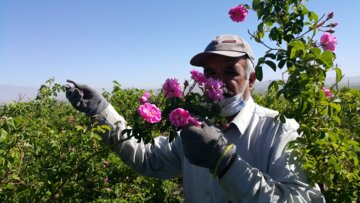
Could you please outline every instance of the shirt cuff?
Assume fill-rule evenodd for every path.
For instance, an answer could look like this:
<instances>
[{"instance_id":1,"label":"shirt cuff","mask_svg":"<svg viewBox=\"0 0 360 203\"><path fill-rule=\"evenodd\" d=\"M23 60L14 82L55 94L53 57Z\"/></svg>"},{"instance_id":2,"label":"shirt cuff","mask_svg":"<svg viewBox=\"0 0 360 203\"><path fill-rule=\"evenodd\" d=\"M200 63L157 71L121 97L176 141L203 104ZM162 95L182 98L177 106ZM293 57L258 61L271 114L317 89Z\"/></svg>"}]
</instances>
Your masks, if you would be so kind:
<instances>
[{"instance_id":1,"label":"shirt cuff","mask_svg":"<svg viewBox=\"0 0 360 203\"><path fill-rule=\"evenodd\" d=\"M99 115L99 118L97 119L105 121L107 124L113 127L114 126L116 126L120 124L122 129L125 129L126 125L126 122L124 118L118 114L118 113L110 103Z\"/></svg>"}]
</instances>

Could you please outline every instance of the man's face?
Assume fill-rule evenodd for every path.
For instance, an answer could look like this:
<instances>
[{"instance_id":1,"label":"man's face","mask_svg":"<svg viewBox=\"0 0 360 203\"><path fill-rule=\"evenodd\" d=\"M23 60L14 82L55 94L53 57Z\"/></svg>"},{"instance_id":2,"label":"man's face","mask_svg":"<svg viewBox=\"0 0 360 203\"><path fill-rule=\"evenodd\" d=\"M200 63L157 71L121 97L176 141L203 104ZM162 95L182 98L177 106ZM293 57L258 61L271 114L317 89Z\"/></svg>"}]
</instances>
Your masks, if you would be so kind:
<instances>
[{"instance_id":1,"label":"man's face","mask_svg":"<svg viewBox=\"0 0 360 203\"><path fill-rule=\"evenodd\" d=\"M218 55L211 55L207 60L204 66L204 73L205 77L209 78L209 77L223 81L225 83L224 96L229 97L236 95L244 91L244 95L243 95L246 100L252 87L252 84L247 87L246 78L246 61L245 57L239 58L234 58Z\"/></svg>"}]
</instances>

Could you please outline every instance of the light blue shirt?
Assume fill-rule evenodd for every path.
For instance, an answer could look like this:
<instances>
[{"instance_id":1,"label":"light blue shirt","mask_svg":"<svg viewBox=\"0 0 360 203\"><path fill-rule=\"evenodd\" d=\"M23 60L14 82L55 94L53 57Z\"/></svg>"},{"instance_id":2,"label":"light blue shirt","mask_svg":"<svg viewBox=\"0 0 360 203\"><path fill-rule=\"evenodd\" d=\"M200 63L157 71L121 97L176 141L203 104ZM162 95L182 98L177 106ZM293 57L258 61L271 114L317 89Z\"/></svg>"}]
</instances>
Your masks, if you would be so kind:
<instances>
[{"instance_id":1,"label":"light blue shirt","mask_svg":"<svg viewBox=\"0 0 360 203\"><path fill-rule=\"evenodd\" d=\"M237 158L226 173L221 179L213 178L208 169L191 164L184 155L181 141L179 135L173 142L169 143L168 138L163 136L156 137L154 145L139 143L134 138L116 146L115 151L125 163L143 175L160 178L172 178L182 176L183 180L185 202L197 203L212 202L216 203L225 202L326 202L318 188L309 186L303 173L296 164L296 160L290 156L290 150L286 148L287 143L299 137L297 131L298 125L294 120L288 119L285 124L274 120L277 112L260 106L254 103L253 99L249 98L245 106L232 121L233 127L224 132L226 138L237 147ZM110 104L101 114L100 118L112 128L112 132L102 136L105 143L110 144L117 142L121 137L121 131L127 127L124 118L117 113Z\"/></svg>"}]
</instances>

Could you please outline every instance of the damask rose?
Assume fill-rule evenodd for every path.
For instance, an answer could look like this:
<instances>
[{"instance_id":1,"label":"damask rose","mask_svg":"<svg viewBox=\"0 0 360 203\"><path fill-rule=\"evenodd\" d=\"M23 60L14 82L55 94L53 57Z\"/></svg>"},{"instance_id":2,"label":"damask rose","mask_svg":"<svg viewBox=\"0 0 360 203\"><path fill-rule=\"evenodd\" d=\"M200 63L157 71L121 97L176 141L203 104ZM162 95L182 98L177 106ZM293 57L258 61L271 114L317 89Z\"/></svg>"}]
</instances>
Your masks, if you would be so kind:
<instances>
[{"instance_id":1,"label":"damask rose","mask_svg":"<svg viewBox=\"0 0 360 203\"><path fill-rule=\"evenodd\" d=\"M228 13L229 14L231 19L235 22L241 22L245 21L246 16L248 13L247 9L242 5L237 5L239 6L233 7L231 8Z\"/></svg>"},{"instance_id":2,"label":"damask rose","mask_svg":"<svg viewBox=\"0 0 360 203\"><path fill-rule=\"evenodd\" d=\"M141 99L139 99L141 104L143 104L149 102L151 96L149 92L144 92L144 94L139 98Z\"/></svg>"},{"instance_id":3,"label":"damask rose","mask_svg":"<svg viewBox=\"0 0 360 203\"><path fill-rule=\"evenodd\" d=\"M163 85L163 91L166 98L170 98L175 97L181 98L183 93L182 89L180 85L180 84L177 79L169 79L171 78L167 79Z\"/></svg>"},{"instance_id":4,"label":"damask rose","mask_svg":"<svg viewBox=\"0 0 360 203\"><path fill-rule=\"evenodd\" d=\"M200 72L196 70L192 70L191 72L190 70L191 76L191 78L195 80L195 82L199 83L198 84L198 85L202 85L206 83L207 81L207 80L203 73Z\"/></svg>"},{"instance_id":5,"label":"damask rose","mask_svg":"<svg viewBox=\"0 0 360 203\"><path fill-rule=\"evenodd\" d=\"M337 43L337 41L336 37L332 36L332 34L328 32L324 32L320 39L320 42L323 47L324 50L335 51L335 47Z\"/></svg>"},{"instance_id":6,"label":"damask rose","mask_svg":"<svg viewBox=\"0 0 360 203\"><path fill-rule=\"evenodd\" d=\"M222 89L224 85L222 81L216 80L212 78L209 78L206 83L205 86L205 93L209 98L215 102L217 102L223 99L224 98L223 91Z\"/></svg>"},{"instance_id":7,"label":"damask rose","mask_svg":"<svg viewBox=\"0 0 360 203\"><path fill-rule=\"evenodd\" d=\"M145 103L139 106L141 107L138 108L138 112L140 116L144 118L147 122L152 123L156 123L160 121L161 119L161 112L159 108L155 105L150 103Z\"/></svg>"},{"instance_id":8,"label":"damask rose","mask_svg":"<svg viewBox=\"0 0 360 203\"><path fill-rule=\"evenodd\" d=\"M324 92L326 97L329 98L335 97L331 94L330 90L325 87L322 87L322 89Z\"/></svg>"},{"instance_id":9,"label":"damask rose","mask_svg":"<svg viewBox=\"0 0 360 203\"><path fill-rule=\"evenodd\" d=\"M202 123L196 120L196 119L192 117L188 111L182 108L177 108L171 112L169 116L170 122L176 127L183 127L190 123L196 126L200 126L201 124Z\"/></svg>"}]
</instances>

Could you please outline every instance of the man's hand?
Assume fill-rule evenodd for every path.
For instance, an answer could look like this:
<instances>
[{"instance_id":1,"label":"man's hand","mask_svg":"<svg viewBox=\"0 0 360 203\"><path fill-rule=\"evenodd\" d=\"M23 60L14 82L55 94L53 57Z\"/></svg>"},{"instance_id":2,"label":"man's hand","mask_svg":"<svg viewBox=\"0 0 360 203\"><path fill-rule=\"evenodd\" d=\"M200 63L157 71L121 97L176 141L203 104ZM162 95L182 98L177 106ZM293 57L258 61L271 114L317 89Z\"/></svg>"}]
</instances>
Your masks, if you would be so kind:
<instances>
[{"instance_id":1,"label":"man's hand","mask_svg":"<svg viewBox=\"0 0 360 203\"><path fill-rule=\"evenodd\" d=\"M232 162L236 155L236 147L228 142L221 130L213 126L209 121L204 121L201 127L190 125L182 129L180 135L184 149L184 153L189 162L195 165L207 168L216 176L225 169L226 170Z\"/></svg>"},{"instance_id":2,"label":"man's hand","mask_svg":"<svg viewBox=\"0 0 360 203\"><path fill-rule=\"evenodd\" d=\"M65 85L66 91L66 97L75 109L79 110L78 111L86 113L86 115L91 116L95 115L102 112L109 104L104 97L95 90L87 85L79 84L71 80L67 80L67 82L71 83L75 86L73 87L72 87L68 84Z\"/></svg>"}]
</instances>

